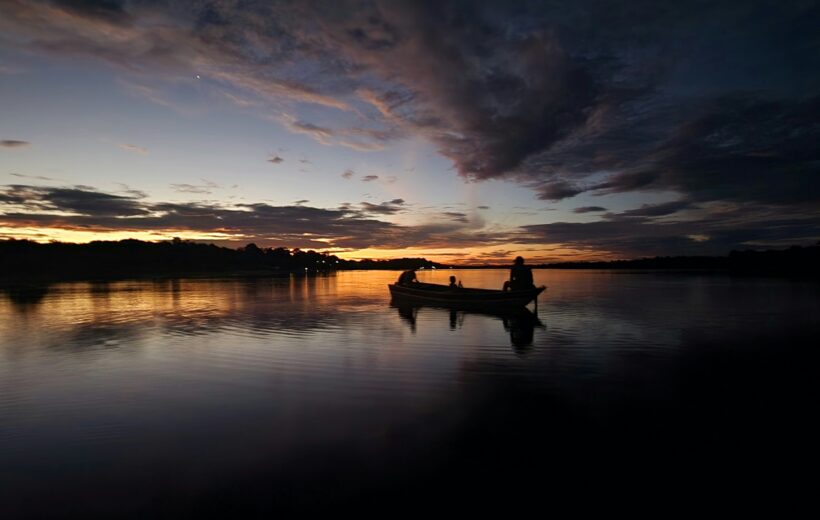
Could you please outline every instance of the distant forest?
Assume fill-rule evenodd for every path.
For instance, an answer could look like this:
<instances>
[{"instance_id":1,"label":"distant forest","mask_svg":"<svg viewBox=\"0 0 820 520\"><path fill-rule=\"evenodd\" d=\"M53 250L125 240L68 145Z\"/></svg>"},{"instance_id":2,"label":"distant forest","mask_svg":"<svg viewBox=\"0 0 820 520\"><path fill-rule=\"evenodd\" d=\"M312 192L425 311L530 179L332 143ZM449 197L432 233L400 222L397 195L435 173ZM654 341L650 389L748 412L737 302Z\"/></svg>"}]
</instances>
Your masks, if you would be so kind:
<instances>
[{"instance_id":1,"label":"distant forest","mask_svg":"<svg viewBox=\"0 0 820 520\"><path fill-rule=\"evenodd\" d=\"M731 251L728 256L668 256L627 260L576 262L568 262L545 264L537 267L556 269L651 269L722 270L737 273L760 274L810 275L817 276L820 263L820 244L806 247L795 246L782 250L771 250L757 251L753 250Z\"/></svg>"},{"instance_id":2,"label":"distant forest","mask_svg":"<svg viewBox=\"0 0 820 520\"><path fill-rule=\"evenodd\" d=\"M177 239L165 242L147 242L136 240L98 241L85 244L47 243L11 239L0 242L0 280L119 278L139 276L221 275L225 274L277 276L304 275L338 270L369 269L397 270L450 267L421 258L406 258L386 260L346 260L330 254L286 248L261 248L253 244L235 249ZM805 247L796 246L783 250L753 251L733 251L727 256L674 256L599 262L568 262L537 265L532 267L555 269L662 269L727 271L735 273L817 276L820 259L820 245ZM483 268L503 268L509 266L497 265Z\"/></svg>"},{"instance_id":3,"label":"distant forest","mask_svg":"<svg viewBox=\"0 0 820 520\"><path fill-rule=\"evenodd\" d=\"M253 244L235 249L177 239L165 242L148 242L136 240L108 241L97 241L85 244L59 243L38 243L33 241L13 240L0 241L0 274L1 279L40 278L47 279L123 277L159 275L225 274L252 275L300 275L338 270L361 269L381 269L400 270L416 268L444 267L439 264L420 258L350 261L332 255L313 251L291 250L284 248L261 248Z\"/></svg>"}]
</instances>

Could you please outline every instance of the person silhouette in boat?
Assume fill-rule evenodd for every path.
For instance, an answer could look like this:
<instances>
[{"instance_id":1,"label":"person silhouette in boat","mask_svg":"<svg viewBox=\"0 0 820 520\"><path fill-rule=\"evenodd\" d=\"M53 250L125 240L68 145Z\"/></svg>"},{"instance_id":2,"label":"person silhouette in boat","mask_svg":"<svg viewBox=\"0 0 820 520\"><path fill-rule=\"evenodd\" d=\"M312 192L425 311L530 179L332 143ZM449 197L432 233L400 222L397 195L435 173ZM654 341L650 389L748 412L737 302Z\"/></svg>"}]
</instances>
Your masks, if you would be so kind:
<instances>
[{"instance_id":1,"label":"person silhouette in boat","mask_svg":"<svg viewBox=\"0 0 820 520\"><path fill-rule=\"evenodd\" d=\"M404 286L410 285L418 282L416 275L415 269L409 269L400 274L397 285Z\"/></svg>"},{"instance_id":2,"label":"person silhouette in boat","mask_svg":"<svg viewBox=\"0 0 820 520\"><path fill-rule=\"evenodd\" d=\"M458 284L456 281L456 277L454 276L450 276L449 279L450 283L449 284L449 288L452 289L458 289L463 287L462 283L459 280Z\"/></svg>"},{"instance_id":3,"label":"person silhouette in boat","mask_svg":"<svg viewBox=\"0 0 820 520\"><path fill-rule=\"evenodd\" d=\"M510 279L504 282L503 289L504 291L513 290L524 290L534 288L533 277L531 269L529 266L525 266L523 257L519 256L515 258L515 260L510 272Z\"/></svg>"}]
</instances>

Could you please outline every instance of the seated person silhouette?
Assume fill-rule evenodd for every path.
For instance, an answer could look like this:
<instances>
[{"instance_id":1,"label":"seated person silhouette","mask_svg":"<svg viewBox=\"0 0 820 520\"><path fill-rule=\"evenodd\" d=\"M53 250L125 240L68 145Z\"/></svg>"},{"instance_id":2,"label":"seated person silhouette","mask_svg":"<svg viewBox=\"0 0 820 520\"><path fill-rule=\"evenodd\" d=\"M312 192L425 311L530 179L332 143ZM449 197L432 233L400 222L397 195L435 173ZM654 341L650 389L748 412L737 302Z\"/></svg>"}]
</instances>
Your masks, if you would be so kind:
<instances>
[{"instance_id":1,"label":"seated person silhouette","mask_svg":"<svg viewBox=\"0 0 820 520\"><path fill-rule=\"evenodd\" d=\"M515 260L510 272L510 279L504 283L503 288L504 291L513 290L523 290L530 289L534 287L532 271L529 267L524 265L524 258L518 255Z\"/></svg>"},{"instance_id":2,"label":"seated person silhouette","mask_svg":"<svg viewBox=\"0 0 820 520\"><path fill-rule=\"evenodd\" d=\"M402 285L404 286L419 282L416 277L415 269L411 269L403 272L398 278L397 285Z\"/></svg>"},{"instance_id":3,"label":"seated person silhouette","mask_svg":"<svg viewBox=\"0 0 820 520\"><path fill-rule=\"evenodd\" d=\"M450 285L449 283L449 288L454 289L462 288L463 286L461 282L456 283L456 278L455 276L451 276L449 277Z\"/></svg>"}]
</instances>

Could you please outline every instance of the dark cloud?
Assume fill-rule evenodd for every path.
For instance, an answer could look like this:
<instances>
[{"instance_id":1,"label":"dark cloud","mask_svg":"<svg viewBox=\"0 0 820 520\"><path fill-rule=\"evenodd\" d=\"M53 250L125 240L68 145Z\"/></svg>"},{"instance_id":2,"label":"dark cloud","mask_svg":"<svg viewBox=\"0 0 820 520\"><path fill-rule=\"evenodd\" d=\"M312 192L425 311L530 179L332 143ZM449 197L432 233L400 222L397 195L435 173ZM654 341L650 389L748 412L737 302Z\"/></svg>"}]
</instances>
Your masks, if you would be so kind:
<instances>
[{"instance_id":1,"label":"dark cloud","mask_svg":"<svg viewBox=\"0 0 820 520\"><path fill-rule=\"evenodd\" d=\"M640 208L624 211L618 214L617 217L659 217L673 214L683 210L688 209L693 207L692 203L685 201L674 201L657 204L643 204Z\"/></svg>"},{"instance_id":2,"label":"dark cloud","mask_svg":"<svg viewBox=\"0 0 820 520\"><path fill-rule=\"evenodd\" d=\"M20 186L10 186L0 191L0 202L20 207L25 211L6 210L0 217L0 223L9 226L40 226L101 231L165 231L181 230L235 234L246 242L248 236L260 244L282 244L294 247L327 247L327 243L317 238L344 239L348 242L382 246L371 242L370 236L388 236L393 225L343 211L314 208L301 205L285 206L272 206L265 204L242 204L229 207L205 203L149 203L98 192L91 193L59 188L40 188Z\"/></svg>"},{"instance_id":3,"label":"dark cloud","mask_svg":"<svg viewBox=\"0 0 820 520\"><path fill-rule=\"evenodd\" d=\"M355 176L355 172L350 169L346 169L341 175L342 178L346 179L350 179Z\"/></svg>"},{"instance_id":4,"label":"dark cloud","mask_svg":"<svg viewBox=\"0 0 820 520\"><path fill-rule=\"evenodd\" d=\"M490 209L490 207L485 205L483 205L476 207L479 209L486 210Z\"/></svg>"},{"instance_id":5,"label":"dark cloud","mask_svg":"<svg viewBox=\"0 0 820 520\"><path fill-rule=\"evenodd\" d=\"M262 203L240 204L229 206L207 203L150 202L132 197L123 197L89 189L13 185L0 187L0 225L11 227L45 227L103 232L110 231L158 231L170 233L176 231L217 232L226 236L225 242L247 243L254 240L258 245L315 248L339 247L345 249L427 247L442 247L446 244L466 247L500 242L504 237L469 229L459 222L429 224L417 226L402 226L370 218L368 214L390 214L400 210L405 202L400 198L378 204L362 203L358 210L348 204L338 209L325 209L304 206L305 200L289 206L274 206Z\"/></svg>"},{"instance_id":6,"label":"dark cloud","mask_svg":"<svg viewBox=\"0 0 820 520\"><path fill-rule=\"evenodd\" d=\"M125 2L113 0L52 0L52 3L56 6L75 15L92 18L97 18L108 22L120 24L129 23L131 18L124 9Z\"/></svg>"},{"instance_id":7,"label":"dark cloud","mask_svg":"<svg viewBox=\"0 0 820 520\"><path fill-rule=\"evenodd\" d=\"M572 197L585 191L585 189L563 180L556 180L550 182L542 183L538 188L538 195L539 199L551 201L556 201Z\"/></svg>"},{"instance_id":8,"label":"dark cloud","mask_svg":"<svg viewBox=\"0 0 820 520\"><path fill-rule=\"evenodd\" d=\"M116 216L127 217L146 214L145 210L141 208L136 198L71 188L56 188L47 190L40 190L36 192L41 196L41 200L58 210L74 212L85 215L102 216Z\"/></svg>"},{"instance_id":9,"label":"dark cloud","mask_svg":"<svg viewBox=\"0 0 820 520\"><path fill-rule=\"evenodd\" d=\"M365 202L360 203L360 205L362 212L367 213L387 215L394 214L402 211L402 206L405 202L401 199L394 199L396 200L380 203L382 204L376 204Z\"/></svg>"},{"instance_id":10,"label":"dark cloud","mask_svg":"<svg viewBox=\"0 0 820 520\"><path fill-rule=\"evenodd\" d=\"M466 9L456 3L386 3L343 21L365 32L377 19L400 35L391 46L363 46L360 39L337 36L343 48L386 78L395 79L395 88L369 92L366 97L384 116L425 134L438 144L442 153L453 160L462 175L480 179L532 172L519 171L526 159L549 148L586 122L589 113L612 88L603 82L598 67L613 67L612 60L593 59L561 37L564 12L551 12L549 6L504 8L501 4L482 4ZM334 34L333 27L327 26L328 34Z\"/></svg>"},{"instance_id":11,"label":"dark cloud","mask_svg":"<svg viewBox=\"0 0 820 520\"><path fill-rule=\"evenodd\" d=\"M274 164L279 164L285 161L284 160L284 159L277 155L270 157L267 161Z\"/></svg>"},{"instance_id":12,"label":"dark cloud","mask_svg":"<svg viewBox=\"0 0 820 520\"><path fill-rule=\"evenodd\" d=\"M122 196L100 192L86 186L76 186L71 188L57 187L44 187L21 185L11 185L0 188L0 202L6 202L25 206L33 210L42 211L56 211L96 217L106 217L110 216L125 217L144 215L148 213L137 197Z\"/></svg>"},{"instance_id":13,"label":"dark cloud","mask_svg":"<svg viewBox=\"0 0 820 520\"><path fill-rule=\"evenodd\" d=\"M365 176L364 176L360 179L364 182L371 182L379 179L379 176L377 175L367 175Z\"/></svg>"},{"instance_id":14,"label":"dark cloud","mask_svg":"<svg viewBox=\"0 0 820 520\"><path fill-rule=\"evenodd\" d=\"M820 88L820 57L804 50L819 45L817 34L804 20L820 13L807 3L778 9L764 2L734 5L687 6L686 2L661 8L653 2L633 2L628 10L614 3L578 2L561 10L540 2L506 8L499 4L482 4L466 10L456 3L439 2L434 5L382 4L342 19L342 24L359 30L334 36L352 57L394 82L390 89L370 89L364 97L385 117L429 136L464 176L476 179L512 177L536 189L543 200L562 200L593 189L596 193L643 190L671 191L696 201L729 199L782 204L816 197L817 161L817 101L808 96ZM377 27L391 27L389 45L372 45L372 39L361 39ZM767 71L767 75L751 74L750 70ZM599 182L601 172L611 177Z\"/></svg>"},{"instance_id":15,"label":"dark cloud","mask_svg":"<svg viewBox=\"0 0 820 520\"><path fill-rule=\"evenodd\" d=\"M356 206L345 204L335 210L305 206L306 199L288 207L258 203L227 206L210 203L150 203L143 198L118 196L83 187L64 188L11 185L0 188L0 225L11 227L46 227L95 231L158 231L170 233L176 231L217 232L226 236L225 242L253 240L260 245L317 248L337 247L346 249L423 247L444 248L498 245L509 243L551 244L625 257L649 255L690 254L723 254L730 249L744 249L750 247L781 247L793 244L813 243L820 234L820 227L810 207L801 214L782 216L776 206L760 207L751 214L742 205L723 208L718 216L707 213L692 220L668 220L669 215L689 207L679 201L650 205L616 214L607 214L605 220L587 223L558 223L525 226L508 232L489 232L477 227L464 212L444 211L436 222L412 226L402 226L367 217L371 215L389 215L400 211L405 204L401 198L377 204L364 202Z\"/></svg>"},{"instance_id":16,"label":"dark cloud","mask_svg":"<svg viewBox=\"0 0 820 520\"><path fill-rule=\"evenodd\" d=\"M30 142L19 140L0 140L0 148L20 148L30 146Z\"/></svg>"},{"instance_id":17,"label":"dark cloud","mask_svg":"<svg viewBox=\"0 0 820 520\"><path fill-rule=\"evenodd\" d=\"M820 202L820 147L816 146L820 139L820 97L797 101L767 101L747 96L734 96L722 99L703 108L701 113L680 125L671 136L648 155L644 164L621 172L596 188L605 192L620 192L649 189L675 191L697 201L729 200L733 201L786 204Z\"/></svg>"},{"instance_id":18,"label":"dark cloud","mask_svg":"<svg viewBox=\"0 0 820 520\"><path fill-rule=\"evenodd\" d=\"M574 208L573 212L580 214L594 212L602 212L606 211L606 208L599 206L586 206L582 207Z\"/></svg>"},{"instance_id":19,"label":"dark cloud","mask_svg":"<svg viewBox=\"0 0 820 520\"><path fill-rule=\"evenodd\" d=\"M775 248L798 244L813 244L820 235L820 225L809 211L804 214L784 217L774 208L759 208L752 212L740 206L720 213L690 220L659 220L655 217L622 214L610 215L606 220L584 223L570 223L564 222L523 226L518 241L537 243L552 243L593 252L608 253L621 257L630 257L664 255L722 255L733 249L764 248Z\"/></svg>"}]
</instances>

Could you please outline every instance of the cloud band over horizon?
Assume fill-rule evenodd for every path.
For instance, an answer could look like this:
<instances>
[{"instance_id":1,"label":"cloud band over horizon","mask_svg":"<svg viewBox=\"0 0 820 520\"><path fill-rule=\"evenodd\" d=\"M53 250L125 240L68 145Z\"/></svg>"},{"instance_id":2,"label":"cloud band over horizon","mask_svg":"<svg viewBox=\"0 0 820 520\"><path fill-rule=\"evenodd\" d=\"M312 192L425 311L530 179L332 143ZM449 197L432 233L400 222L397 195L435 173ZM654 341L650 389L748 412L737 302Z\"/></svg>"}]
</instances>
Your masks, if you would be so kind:
<instances>
[{"instance_id":1,"label":"cloud band over horizon","mask_svg":"<svg viewBox=\"0 0 820 520\"><path fill-rule=\"evenodd\" d=\"M378 204L364 203L328 209L305 206L303 200L283 207L262 203L247 203L228 205L209 203L150 202L143 196L106 193L87 186L51 187L14 184L0 187L0 229L44 228L98 232L102 239L107 232L160 232L168 236L181 232L219 235L216 242L237 246L253 242L260 246L354 251L362 249L405 250L413 248L447 248L496 247L506 244L551 244L581 251L606 251L618 257L638 256L643 253L662 255L681 249L689 254L722 254L745 246L780 247L806 241L820 231L811 214L781 218L762 208L751 222L744 211L725 209L719 219L706 214L688 221L664 221L675 204L644 206L641 210L606 214L603 221L584 223L560 222L503 229L477 228L464 212L443 212L432 222L412 226L396 224L372 217L396 214L406 205L405 200L397 199ZM789 230L789 239L782 239L783 230Z\"/></svg>"}]
</instances>

